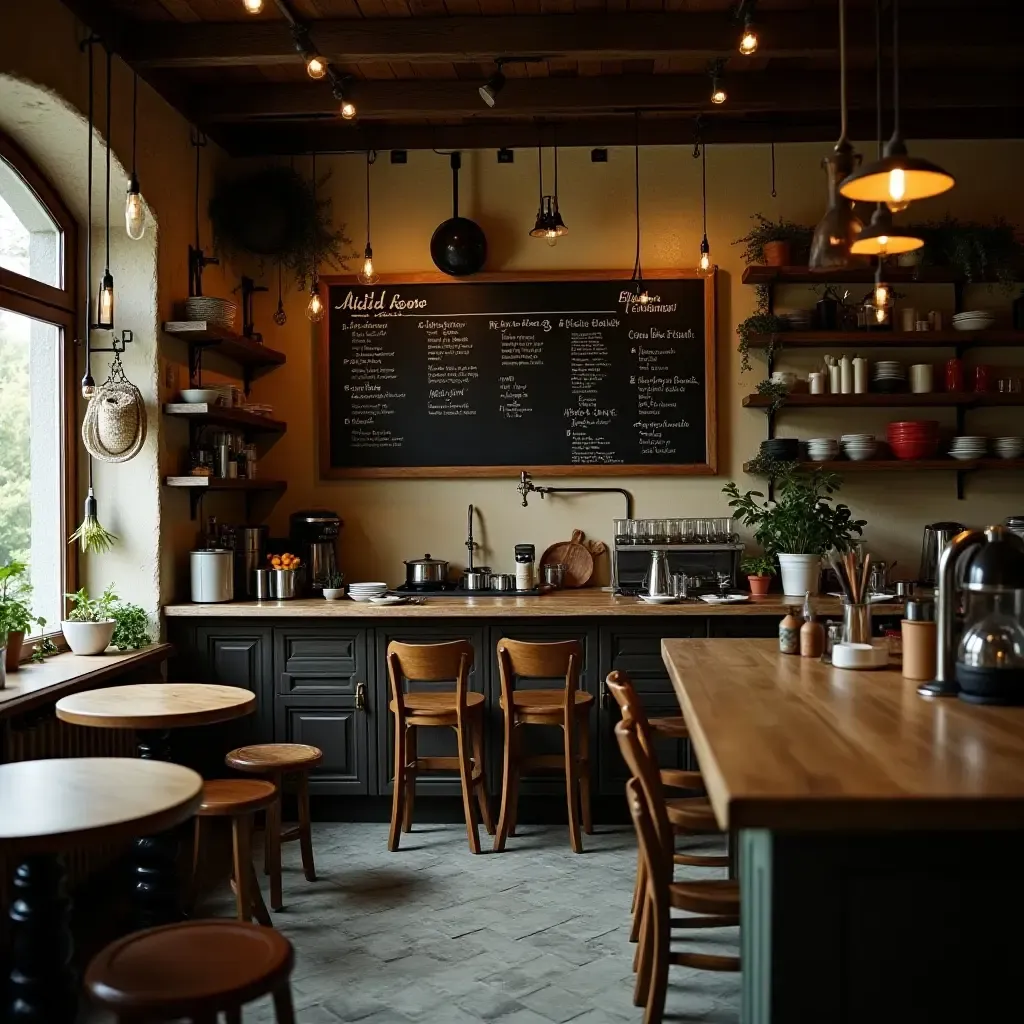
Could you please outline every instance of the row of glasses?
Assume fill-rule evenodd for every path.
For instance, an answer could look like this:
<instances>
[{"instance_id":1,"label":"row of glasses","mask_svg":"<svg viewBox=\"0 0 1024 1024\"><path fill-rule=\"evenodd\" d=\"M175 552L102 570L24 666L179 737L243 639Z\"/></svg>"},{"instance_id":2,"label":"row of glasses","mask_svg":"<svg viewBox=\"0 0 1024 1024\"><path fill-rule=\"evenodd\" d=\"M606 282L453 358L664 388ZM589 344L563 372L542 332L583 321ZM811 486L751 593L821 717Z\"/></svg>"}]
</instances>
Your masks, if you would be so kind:
<instances>
[{"instance_id":1,"label":"row of glasses","mask_svg":"<svg viewBox=\"0 0 1024 1024\"><path fill-rule=\"evenodd\" d=\"M735 543L738 539L732 516L713 518L646 519L614 519L614 533L616 546L641 545L647 546L675 544L712 544Z\"/></svg>"}]
</instances>

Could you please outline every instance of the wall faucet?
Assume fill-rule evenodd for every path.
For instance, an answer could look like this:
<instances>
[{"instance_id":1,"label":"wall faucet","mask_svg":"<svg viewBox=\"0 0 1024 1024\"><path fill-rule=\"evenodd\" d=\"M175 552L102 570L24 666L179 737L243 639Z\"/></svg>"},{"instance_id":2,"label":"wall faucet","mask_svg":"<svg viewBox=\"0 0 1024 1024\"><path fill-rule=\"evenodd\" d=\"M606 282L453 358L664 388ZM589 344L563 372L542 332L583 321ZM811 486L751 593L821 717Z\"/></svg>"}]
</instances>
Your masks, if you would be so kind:
<instances>
[{"instance_id":1,"label":"wall faucet","mask_svg":"<svg viewBox=\"0 0 1024 1024\"><path fill-rule=\"evenodd\" d=\"M522 507L528 507L528 496L531 492L539 494L542 499L548 494L569 493L616 493L622 495L625 501L627 519L633 519L633 496L628 490L616 487L561 487L539 486L534 484L530 473L522 469L517 489L522 496Z\"/></svg>"},{"instance_id":2,"label":"wall faucet","mask_svg":"<svg viewBox=\"0 0 1024 1024\"><path fill-rule=\"evenodd\" d=\"M469 503L468 510L468 527L467 538L465 545L468 550L468 569L472 571L474 560L474 551L475 547L473 535L473 527L474 505Z\"/></svg>"}]
</instances>

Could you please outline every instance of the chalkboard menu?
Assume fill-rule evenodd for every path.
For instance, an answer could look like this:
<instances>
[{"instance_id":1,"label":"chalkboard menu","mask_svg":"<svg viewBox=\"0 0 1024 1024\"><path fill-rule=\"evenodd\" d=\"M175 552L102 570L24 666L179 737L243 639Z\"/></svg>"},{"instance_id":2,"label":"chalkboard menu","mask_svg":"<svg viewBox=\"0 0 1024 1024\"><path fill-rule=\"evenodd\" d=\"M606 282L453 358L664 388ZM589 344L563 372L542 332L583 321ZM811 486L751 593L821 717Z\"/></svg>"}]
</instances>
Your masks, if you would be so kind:
<instances>
[{"instance_id":1,"label":"chalkboard menu","mask_svg":"<svg viewBox=\"0 0 1024 1024\"><path fill-rule=\"evenodd\" d=\"M493 476L517 474L522 469L563 475L688 474L715 473L714 276L664 276L645 280L648 302L637 301L635 284L614 274L522 279L505 275L483 275L454 283L441 277L383 280L370 287L346 278L324 278L328 308L321 344L320 414L321 473L327 477L378 476Z\"/></svg>"}]
</instances>

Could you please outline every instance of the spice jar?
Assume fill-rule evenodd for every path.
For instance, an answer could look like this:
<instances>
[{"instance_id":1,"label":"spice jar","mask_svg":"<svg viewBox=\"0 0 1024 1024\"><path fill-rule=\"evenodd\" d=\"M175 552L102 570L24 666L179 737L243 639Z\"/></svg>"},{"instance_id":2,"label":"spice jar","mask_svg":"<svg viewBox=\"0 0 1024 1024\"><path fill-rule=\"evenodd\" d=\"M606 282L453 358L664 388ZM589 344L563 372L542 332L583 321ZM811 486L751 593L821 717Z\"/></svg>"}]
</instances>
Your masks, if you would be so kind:
<instances>
[{"instance_id":1,"label":"spice jar","mask_svg":"<svg viewBox=\"0 0 1024 1024\"><path fill-rule=\"evenodd\" d=\"M779 627L779 649L781 654L794 655L799 654L799 637L801 621L794 613L794 609L789 608L785 617L781 621Z\"/></svg>"},{"instance_id":2,"label":"spice jar","mask_svg":"<svg viewBox=\"0 0 1024 1024\"><path fill-rule=\"evenodd\" d=\"M963 361L958 358L951 358L946 364L946 392L962 392L964 388L964 374Z\"/></svg>"}]
</instances>

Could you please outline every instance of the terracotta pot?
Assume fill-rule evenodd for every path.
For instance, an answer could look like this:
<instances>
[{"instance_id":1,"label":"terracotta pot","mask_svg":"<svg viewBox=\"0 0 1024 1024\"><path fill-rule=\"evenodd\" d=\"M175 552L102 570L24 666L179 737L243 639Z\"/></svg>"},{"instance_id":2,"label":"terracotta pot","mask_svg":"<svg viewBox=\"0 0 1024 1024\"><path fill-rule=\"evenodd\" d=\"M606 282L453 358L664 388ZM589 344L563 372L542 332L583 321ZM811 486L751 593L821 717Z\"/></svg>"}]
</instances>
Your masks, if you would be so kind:
<instances>
[{"instance_id":1,"label":"terracotta pot","mask_svg":"<svg viewBox=\"0 0 1024 1024\"><path fill-rule=\"evenodd\" d=\"M764 243L763 249L765 264L769 266L786 266L790 265L791 255L791 247L789 241L771 241Z\"/></svg>"},{"instance_id":2,"label":"terracotta pot","mask_svg":"<svg viewBox=\"0 0 1024 1024\"><path fill-rule=\"evenodd\" d=\"M747 577L751 595L756 596L763 596L767 594L771 583L771 576L768 575L758 576L751 575Z\"/></svg>"},{"instance_id":3,"label":"terracotta pot","mask_svg":"<svg viewBox=\"0 0 1024 1024\"><path fill-rule=\"evenodd\" d=\"M20 661L25 633L12 631L7 634L7 641L5 663L7 672L15 672L19 670Z\"/></svg>"}]
</instances>

